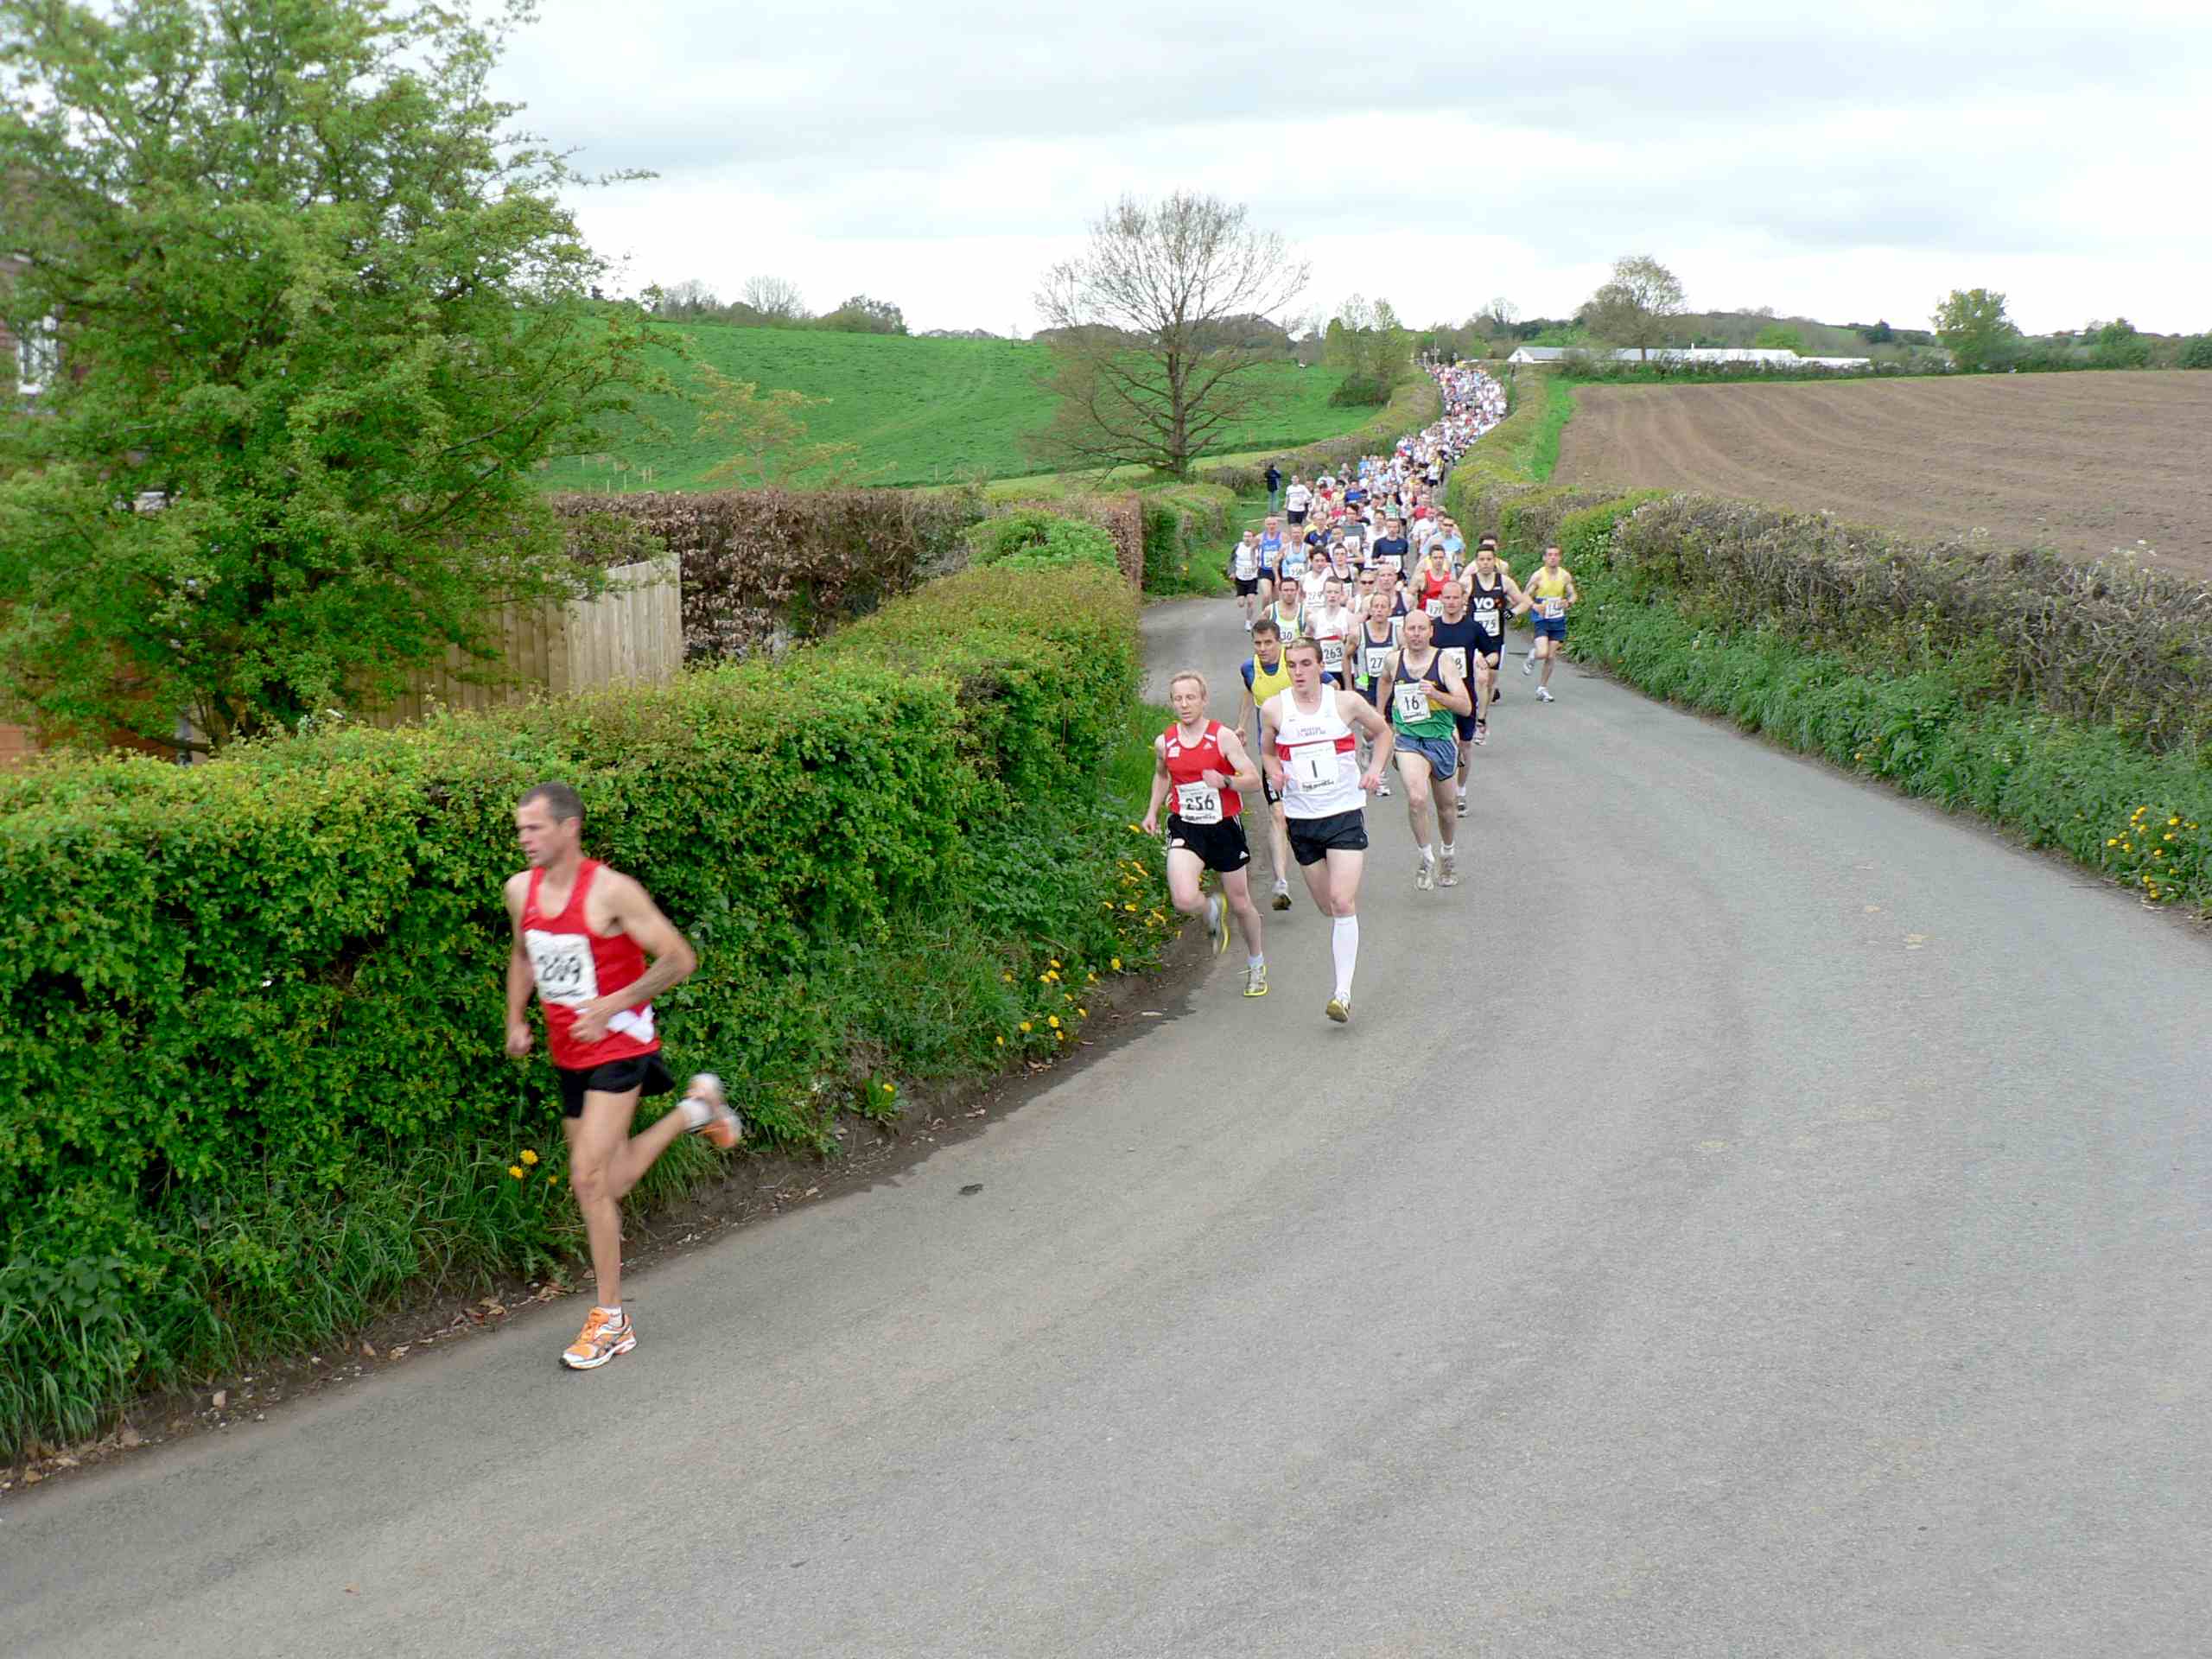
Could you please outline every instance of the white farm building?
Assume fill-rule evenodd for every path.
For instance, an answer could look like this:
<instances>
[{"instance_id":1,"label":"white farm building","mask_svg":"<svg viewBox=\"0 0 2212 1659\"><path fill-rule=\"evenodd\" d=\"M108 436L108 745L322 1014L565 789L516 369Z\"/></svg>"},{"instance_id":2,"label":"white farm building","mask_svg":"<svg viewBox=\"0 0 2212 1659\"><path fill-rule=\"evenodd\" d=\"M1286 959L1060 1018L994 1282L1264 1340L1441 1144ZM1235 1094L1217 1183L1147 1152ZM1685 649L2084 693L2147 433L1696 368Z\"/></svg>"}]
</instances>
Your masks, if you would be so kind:
<instances>
[{"instance_id":1,"label":"white farm building","mask_svg":"<svg viewBox=\"0 0 2212 1659\"><path fill-rule=\"evenodd\" d=\"M1840 370L1869 368L1870 358L1808 357L1787 349L1696 347L1653 349L1649 354L1649 361L1673 364L1707 364L1742 363L1778 367L1814 367ZM1578 348L1523 346L1509 357L1508 363L1540 365L1559 362ZM1645 361L1645 354L1632 347L1605 352L1585 353L1624 362Z\"/></svg>"}]
</instances>

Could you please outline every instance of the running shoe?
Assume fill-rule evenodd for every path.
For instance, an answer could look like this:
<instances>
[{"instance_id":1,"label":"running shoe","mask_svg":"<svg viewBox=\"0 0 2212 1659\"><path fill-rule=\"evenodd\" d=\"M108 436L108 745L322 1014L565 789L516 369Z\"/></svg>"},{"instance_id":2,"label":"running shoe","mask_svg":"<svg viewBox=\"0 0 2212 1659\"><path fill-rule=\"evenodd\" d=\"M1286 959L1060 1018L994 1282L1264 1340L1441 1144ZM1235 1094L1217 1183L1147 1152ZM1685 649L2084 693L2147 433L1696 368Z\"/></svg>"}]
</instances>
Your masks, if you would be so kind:
<instances>
[{"instance_id":1,"label":"running shoe","mask_svg":"<svg viewBox=\"0 0 2212 1659\"><path fill-rule=\"evenodd\" d=\"M1215 954L1219 955L1225 951L1229 940L1228 911L1224 901L1219 894L1211 894L1206 898L1205 917L1208 932L1213 937Z\"/></svg>"},{"instance_id":2,"label":"running shoe","mask_svg":"<svg viewBox=\"0 0 2212 1659\"><path fill-rule=\"evenodd\" d=\"M1533 672L1534 657L1533 653L1524 655L1522 671L1525 676Z\"/></svg>"},{"instance_id":3,"label":"running shoe","mask_svg":"<svg viewBox=\"0 0 2212 1659\"><path fill-rule=\"evenodd\" d=\"M1327 1018L1338 1023L1348 1023L1351 1018L1351 1006L1349 995L1340 995L1332 998L1325 1010Z\"/></svg>"},{"instance_id":4,"label":"running shoe","mask_svg":"<svg viewBox=\"0 0 2212 1659\"><path fill-rule=\"evenodd\" d=\"M1456 791L1456 805L1463 813L1467 805L1468 790L1463 786Z\"/></svg>"},{"instance_id":5,"label":"running shoe","mask_svg":"<svg viewBox=\"0 0 2212 1659\"><path fill-rule=\"evenodd\" d=\"M1486 721L1478 721L1471 742L1478 747L1486 744L1488 733Z\"/></svg>"},{"instance_id":6,"label":"running shoe","mask_svg":"<svg viewBox=\"0 0 2212 1659\"><path fill-rule=\"evenodd\" d=\"M1456 855L1452 853L1447 852L1443 855L1439 884L1441 887L1451 888L1459 886L1459 879L1456 873Z\"/></svg>"},{"instance_id":7,"label":"running shoe","mask_svg":"<svg viewBox=\"0 0 2212 1659\"><path fill-rule=\"evenodd\" d=\"M1287 880L1277 880L1273 890L1272 907L1274 911L1282 912L1291 910L1293 902Z\"/></svg>"},{"instance_id":8,"label":"running shoe","mask_svg":"<svg viewBox=\"0 0 2212 1659\"><path fill-rule=\"evenodd\" d=\"M562 1363L570 1370L587 1370L602 1366L613 1358L632 1350L637 1345L633 1325L626 1313L614 1317L595 1306L588 1315L578 1339L562 1352Z\"/></svg>"},{"instance_id":9,"label":"running shoe","mask_svg":"<svg viewBox=\"0 0 2212 1659\"><path fill-rule=\"evenodd\" d=\"M1425 854L1417 855L1415 876L1416 890L1427 892L1433 889L1435 884L1435 868L1433 863Z\"/></svg>"},{"instance_id":10,"label":"running shoe","mask_svg":"<svg viewBox=\"0 0 2212 1659\"><path fill-rule=\"evenodd\" d=\"M738 1145L743 1135L743 1121L728 1103L723 1087L717 1075L703 1071L692 1077L679 1108L684 1113L690 1134L700 1135L719 1150L728 1151Z\"/></svg>"},{"instance_id":11,"label":"running shoe","mask_svg":"<svg viewBox=\"0 0 2212 1659\"><path fill-rule=\"evenodd\" d=\"M1536 694L1539 701L1548 702L1554 701L1554 695L1550 693L1548 688L1539 685Z\"/></svg>"},{"instance_id":12,"label":"running shoe","mask_svg":"<svg viewBox=\"0 0 2212 1659\"><path fill-rule=\"evenodd\" d=\"M1248 982L1243 995L1248 998L1265 997L1269 989L1266 963L1262 963L1248 966Z\"/></svg>"},{"instance_id":13,"label":"running shoe","mask_svg":"<svg viewBox=\"0 0 2212 1659\"><path fill-rule=\"evenodd\" d=\"M1389 798L1392 792L1386 780L1380 785L1377 792L1380 798Z\"/></svg>"}]
</instances>

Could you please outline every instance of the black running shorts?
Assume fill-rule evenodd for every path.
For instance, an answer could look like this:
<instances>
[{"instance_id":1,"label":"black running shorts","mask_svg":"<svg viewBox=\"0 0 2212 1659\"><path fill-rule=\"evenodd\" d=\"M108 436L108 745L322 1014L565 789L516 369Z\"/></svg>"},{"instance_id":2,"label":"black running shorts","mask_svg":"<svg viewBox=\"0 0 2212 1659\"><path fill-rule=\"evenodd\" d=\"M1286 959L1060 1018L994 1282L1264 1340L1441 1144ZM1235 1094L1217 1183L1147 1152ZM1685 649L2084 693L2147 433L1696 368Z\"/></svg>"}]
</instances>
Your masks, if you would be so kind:
<instances>
[{"instance_id":1,"label":"black running shorts","mask_svg":"<svg viewBox=\"0 0 2212 1659\"><path fill-rule=\"evenodd\" d=\"M650 1054L611 1061L589 1068L556 1068L559 1078L564 1117L575 1118L582 1116L587 1091L620 1094L637 1090L642 1099L669 1092L675 1087L674 1079L658 1051Z\"/></svg>"},{"instance_id":2,"label":"black running shorts","mask_svg":"<svg viewBox=\"0 0 2212 1659\"><path fill-rule=\"evenodd\" d=\"M1168 820L1167 848L1171 850L1186 850L1197 855L1205 868L1224 874L1243 868L1250 862L1250 854L1240 818L1230 818L1215 824L1189 825L1172 813Z\"/></svg>"},{"instance_id":3,"label":"black running shorts","mask_svg":"<svg viewBox=\"0 0 2212 1659\"><path fill-rule=\"evenodd\" d=\"M1370 845L1361 808L1319 818L1286 818L1288 842L1295 861L1303 868L1321 861L1331 850L1365 850Z\"/></svg>"}]
</instances>

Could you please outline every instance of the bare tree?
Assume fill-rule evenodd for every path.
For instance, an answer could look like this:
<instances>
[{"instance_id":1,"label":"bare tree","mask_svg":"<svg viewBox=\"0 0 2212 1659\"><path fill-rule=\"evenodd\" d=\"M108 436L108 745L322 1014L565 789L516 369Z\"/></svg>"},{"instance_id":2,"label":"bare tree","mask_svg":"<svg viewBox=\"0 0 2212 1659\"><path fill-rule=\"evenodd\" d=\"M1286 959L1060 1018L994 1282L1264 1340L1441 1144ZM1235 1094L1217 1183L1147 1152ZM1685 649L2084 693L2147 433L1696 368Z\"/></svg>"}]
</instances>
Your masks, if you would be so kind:
<instances>
[{"instance_id":1,"label":"bare tree","mask_svg":"<svg viewBox=\"0 0 2212 1659\"><path fill-rule=\"evenodd\" d=\"M687 319L715 313L721 309L721 302L710 286L701 279L686 279L664 289L651 307L655 315L675 319Z\"/></svg>"},{"instance_id":2,"label":"bare tree","mask_svg":"<svg viewBox=\"0 0 2212 1659\"><path fill-rule=\"evenodd\" d=\"M1507 297L1499 296L1489 301L1483 312L1479 313L1475 320L1478 323L1487 319L1494 327L1494 332L1502 335L1510 332L1519 320L1519 308Z\"/></svg>"},{"instance_id":3,"label":"bare tree","mask_svg":"<svg viewBox=\"0 0 2212 1659\"><path fill-rule=\"evenodd\" d=\"M1052 465L1076 467L1138 464L1185 479L1194 461L1222 448L1236 423L1264 404L1266 393L1255 372L1271 357L1243 331L1222 326L1234 317L1273 319L1305 289L1308 267L1291 261L1281 234L1252 229L1244 206L1179 191L1157 205L1126 195L1095 222L1084 251L1048 270L1035 302L1049 334L1053 365L1048 383L1060 400L1052 422L1032 441L1032 451Z\"/></svg>"},{"instance_id":4,"label":"bare tree","mask_svg":"<svg viewBox=\"0 0 2212 1659\"><path fill-rule=\"evenodd\" d=\"M1677 276L1649 255L1624 257L1615 263L1611 280L1596 290L1580 313L1586 326L1601 338L1624 346L1637 346L1642 359L1647 361L1651 346L1666 345L1674 322L1684 308L1684 291Z\"/></svg>"},{"instance_id":5,"label":"bare tree","mask_svg":"<svg viewBox=\"0 0 2212 1659\"><path fill-rule=\"evenodd\" d=\"M783 278L757 275L747 279L741 296L743 302L762 315L765 319L778 322L798 322L808 321L810 315L797 285Z\"/></svg>"}]
</instances>

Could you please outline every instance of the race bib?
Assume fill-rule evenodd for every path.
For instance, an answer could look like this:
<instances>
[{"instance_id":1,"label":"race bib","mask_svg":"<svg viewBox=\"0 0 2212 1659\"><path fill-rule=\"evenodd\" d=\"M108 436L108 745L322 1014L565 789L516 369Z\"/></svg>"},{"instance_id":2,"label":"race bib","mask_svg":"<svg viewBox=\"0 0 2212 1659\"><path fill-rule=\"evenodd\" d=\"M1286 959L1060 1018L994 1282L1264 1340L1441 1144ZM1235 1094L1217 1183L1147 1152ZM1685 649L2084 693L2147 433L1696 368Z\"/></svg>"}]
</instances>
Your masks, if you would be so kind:
<instances>
[{"instance_id":1,"label":"race bib","mask_svg":"<svg viewBox=\"0 0 2212 1659\"><path fill-rule=\"evenodd\" d=\"M1548 597L1541 600L1541 615L1547 620L1556 620L1563 618L1566 607L1564 597Z\"/></svg>"},{"instance_id":2,"label":"race bib","mask_svg":"<svg viewBox=\"0 0 2212 1659\"><path fill-rule=\"evenodd\" d=\"M1393 715L1401 723L1413 724L1426 720L1431 713L1427 681L1423 680L1410 680L1399 683L1393 689Z\"/></svg>"},{"instance_id":3,"label":"race bib","mask_svg":"<svg viewBox=\"0 0 2212 1659\"><path fill-rule=\"evenodd\" d=\"M1344 642L1338 639L1325 639L1319 641L1323 668L1325 671L1333 672L1340 671L1343 664L1344 651Z\"/></svg>"},{"instance_id":4,"label":"race bib","mask_svg":"<svg viewBox=\"0 0 2212 1659\"><path fill-rule=\"evenodd\" d=\"M1365 651L1363 658L1365 677L1371 680L1378 678L1387 665L1391 648L1387 646L1371 646Z\"/></svg>"},{"instance_id":5,"label":"race bib","mask_svg":"<svg viewBox=\"0 0 2212 1659\"><path fill-rule=\"evenodd\" d=\"M1294 746L1289 750L1287 768L1290 779L1301 787L1310 789L1324 789L1335 786L1339 778L1338 752L1333 741Z\"/></svg>"},{"instance_id":6,"label":"race bib","mask_svg":"<svg viewBox=\"0 0 2212 1659\"><path fill-rule=\"evenodd\" d=\"M1234 565L1237 580L1249 581L1255 578L1258 567L1257 556L1249 548L1239 548Z\"/></svg>"},{"instance_id":7,"label":"race bib","mask_svg":"<svg viewBox=\"0 0 2212 1659\"><path fill-rule=\"evenodd\" d=\"M1221 797L1211 786L1200 782L1176 785L1176 813L1186 824L1206 825L1221 823L1223 816Z\"/></svg>"},{"instance_id":8,"label":"race bib","mask_svg":"<svg viewBox=\"0 0 2212 1659\"><path fill-rule=\"evenodd\" d=\"M1426 600L1423 607L1427 614L1433 618L1440 616L1443 610L1443 603L1440 598Z\"/></svg>"},{"instance_id":9,"label":"race bib","mask_svg":"<svg viewBox=\"0 0 2212 1659\"><path fill-rule=\"evenodd\" d=\"M594 1000L599 995L594 959L588 937L528 928L524 940L542 1002L575 1007Z\"/></svg>"},{"instance_id":10,"label":"race bib","mask_svg":"<svg viewBox=\"0 0 2212 1659\"><path fill-rule=\"evenodd\" d=\"M1378 555L1376 563L1394 575L1399 573L1402 567L1401 556L1395 554Z\"/></svg>"},{"instance_id":11,"label":"race bib","mask_svg":"<svg viewBox=\"0 0 2212 1659\"><path fill-rule=\"evenodd\" d=\"M1464 680L1466 673L1467 663L1465 649L1459 647L1446 647L1440 653L1443 658L1458 674Z\"/></svg>"},{"instance_id":12,"label":"race bib","mask_svg":"<svg viewBox=\"0 0 2212 1659\"><path fill-rule=\"evenodd\" d=\"M1473 613L1477 623L1485 632L1494 634L1499 632L1498 620L1496 601L1492 601L1477 607Z\"/></svg>"}]
</instances>

